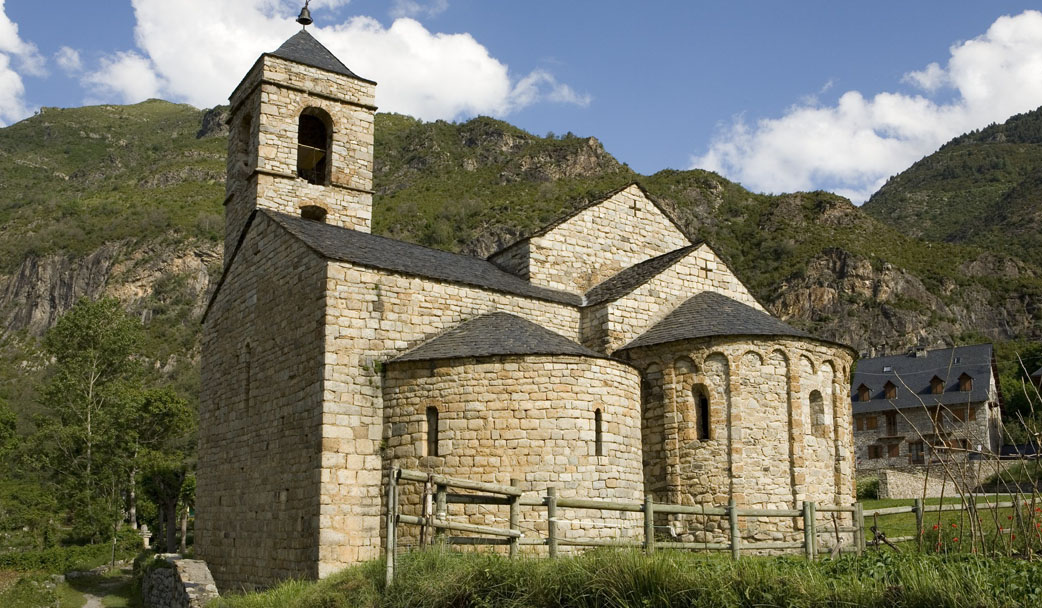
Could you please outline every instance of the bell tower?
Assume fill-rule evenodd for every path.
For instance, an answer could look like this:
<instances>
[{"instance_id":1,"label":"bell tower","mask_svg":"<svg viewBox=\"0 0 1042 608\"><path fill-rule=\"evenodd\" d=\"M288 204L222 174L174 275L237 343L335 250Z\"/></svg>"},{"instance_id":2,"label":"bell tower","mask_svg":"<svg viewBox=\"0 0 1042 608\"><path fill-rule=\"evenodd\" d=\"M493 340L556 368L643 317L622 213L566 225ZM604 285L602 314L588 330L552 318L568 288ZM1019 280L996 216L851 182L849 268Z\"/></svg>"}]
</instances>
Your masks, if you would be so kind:
<instances>
[{"instance_id":1,"label":"bell tower","mask_svg":"<svg viewBox=\"0 0 1042 608\"><path fill-rule=\"evenodd\" d=\"M369 233L371 225L375 82L357 76L305 30L312 21L306 6L297 21L305 26L274 52L262 54L230 96L230 130L226 180L225 215L226 220L224 258L227 265L253 209L267 209Z\"/></svg>"}]
</instances>

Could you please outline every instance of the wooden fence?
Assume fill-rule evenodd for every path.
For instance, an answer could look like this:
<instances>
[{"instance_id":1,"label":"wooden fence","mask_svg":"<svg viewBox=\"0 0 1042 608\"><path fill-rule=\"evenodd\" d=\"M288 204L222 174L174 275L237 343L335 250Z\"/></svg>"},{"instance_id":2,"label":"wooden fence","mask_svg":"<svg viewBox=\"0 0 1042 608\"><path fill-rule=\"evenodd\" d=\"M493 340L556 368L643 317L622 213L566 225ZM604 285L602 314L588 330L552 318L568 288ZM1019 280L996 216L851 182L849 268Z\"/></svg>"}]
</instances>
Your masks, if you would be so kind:
<instances>
[{"instance_id":1,"label":"wooden fence","mask_svg":"<svg viewBox=\"0 0 1042 608\"><path fill-rule=\"evenodd\" d=\"M962 502L936 505L924 505L922 498L916 498L913 505L889 507L862 511L864 517L872 517L874 522L871 527L874 537L869 543L877 545L881 542L897 543L902 542L917 541L919 536L904 536L889 538L884 536L878 522L878 516L910 513L914 513L916 518L916 531L924 531L924 518L926 513L935 512L933 513L968 510L972 518L976 517L976 513L981 510L1011 508L1016 507L1016 502L1011 501L1001 502L977 502L976 498L972 498L964 504ZM1018 509L1015 513L1019 519L1021 515Z\"/></svg>"},{"instance_id":2,"label":"wooden fence","mask_svg":"<svg viewBox=\"0 0 1042 608\"><path fill-rule=\"evenodd\" d=\"M398 545L398 525L419 526L421 544L427 539L436 539L449 545L507 545L510 557L517 557L521 545L546 546L550 557L557 557L560 546L597 547L604 546L641 548L648 553L661 549L728 551L737 560L743 550L801 550L808 559L814 559L818 551L816 517L818 513L851 513L855 526L840 526L834 521L833 530L837 537L836 552L844 549L839 541L839 534L853 534L854 545L844 550L860 552L865 548L864 521L860 504L849 506L818 506L813 502L804 502L801 509L772 509L738 508L733 500L725 507L655 503L651 497L646 497L643 503L559 497L555 487L547 487L545 496L526 496L513 479L510 485L495 484L395 468L391 472L387 486L386 549L388 585L393 578ZM561 538L557 511L564 508L643 513L643 540L585 539ZM729 524L729 541L725 543L665 541L654 537L654 519L657 514L696 515L726 517ZM802 518L803 540L788 542L743 542L738 517L779 518ZM448 504L500 505L509 507L509 527L505 528L449 521ZM526 538L520 527L520 510L522 506L546 508L547 533L545 538ZM399 486L402 481L424 484L420 516L400 514ZM446 531L462 532L472 536L448 536ZM452 490L465 490L481 494L464 494Z\"/></svg>"}]
</instances>

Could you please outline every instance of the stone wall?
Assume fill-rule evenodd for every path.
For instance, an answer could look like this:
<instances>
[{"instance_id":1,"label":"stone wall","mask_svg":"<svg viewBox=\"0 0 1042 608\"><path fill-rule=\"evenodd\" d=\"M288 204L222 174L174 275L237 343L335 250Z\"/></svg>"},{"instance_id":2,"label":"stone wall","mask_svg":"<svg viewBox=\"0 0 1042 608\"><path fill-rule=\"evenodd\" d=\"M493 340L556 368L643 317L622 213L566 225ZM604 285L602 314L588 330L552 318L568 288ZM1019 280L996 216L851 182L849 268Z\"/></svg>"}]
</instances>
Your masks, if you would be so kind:
<instances>
[{"instance_id":1,"label":"stone wall","mask_svg":"<svg viewBox=\"0 0 1042 608\"><path fill-rule=\"evenodd\" d=\"M766 312L746 288L707 245L702 245L668 268L621 298L583 309L583 330L582 343L589 348L610 354L639 336L685 301L703 291L711 291L722 294L758 310Z\"/></svg>"},{"instance_id":2,"label":"stone wall","mask_svg":"<svg viewBox=\"0 0 1042 608\"><path fill-rule=\"evenodd\" d=\"M924 396L925 406L854 415L857 467L859 471L900 468L923 464L941 457L947 461L963 462L967 460L970 450L976 450L978 445L983 446L986 453L992 449L991 409L998 413L998 408L990 408L987 403L975 403L956 406L942 406L939 415L940 425L935 427L936 405L930 405L928 397ZM934 450L931 445L940 441L942 435L953 450ZM911 456L915 444L922 444L922 460L916 460ZM878 446L880 456L873 458L870 453L870 446ZM888 424L888 413L893 424Z\"/></svg>"},{"instance_id":3,"label":"stone wall","mask_svg":"<svg viewBox=\"0 0 1042 608\"><path fill-rule=\"evenodd\" d=\"M557 486L558 496L641 502L644 494L641 456L640 374L630 366L611 360L569 356L530 356L391 363L387 369L383 396L388 415L384 438L389 458L399 466L478 481L506 484L517 478L523 491L543 494L548 486ZM562 510L558 514L561 538L623 539L642 535L641 514ZM451 520L507 528L507 507L450 505ZM523 509L521 527L527 536L547 536L545 509ZM426 407L439 409L438 455L428 452ZM403 513L420 515L419 484L402 485ZM402 527L403 543L415 542L415 527ZM600 411L601 451L597 452L596 415Z\"/></svg>"},{"instance_id":4,"label":"stone wall","mask_svg":"<svg viewBox=\"0 0 1042 608\"><path fill-rule=\"evenodd\" d=\"M236 243L248 215L256 206L296 215L302 206L318 206L327 211L326 223L368 232L371 226L374 105L374 84L266 55L259 60L232 94L226 196L226 260ZM297 177L298 122L302 111L315 107L328 114L332 121L331 145L327 162L330 167L328 186L317 186Z\"/></svg>"},{"instance_id":5,"label":"stone wall","mask_svg":"<svg viewBox=\"0 0 1042 608\"><path fill-rule=\"evenodd\" d=\"M326 273L325 262L267 217L258 214L205 319L202 348L196 536L197 554L210 563L215 578L222 588L267 586L285 578L316 577L321 446L324 297Z\"/></svg>"},{"instance_id":6,"label":"stone wall","mask_svg":"<svg viewBox=\"0 0 1042 608\"><path fill-rule=\"evenodd\" d=\"M732 497L739 506L782 509L800 508L803 501L845 505L853 504L852 441L847 381L852 355L847 349L811 340L789 338L767 339L718 338L686 341L629 350L619 353L645 371L645 475L657 501L685 504L726 504ZM727 522L721 518L674 518L674 528L682 537L697 541L721 540L726 537ZM742 525L747 537L769 540L797 535L791 520L743 518ZM710 421L708 439L699 439L696 395L708 397Z\"/></svg>"},{"instance_id":7,"label":"stone wall","mask_svg":"<svg viewBox=\"0 0 1042 608\"><path fill-rule=\"evenodd\" d=\"M204 608L208 602L218 597L217 588L205 562L200 560L187 560L176 554L167 554L154 557L158 562L147 570L142 579L141 595L143 608Z\"/></svg>"},{"instance_id":8,"label":"stone wall","mask_svg":"<svg viewBox=\"0 0 1042 608\"><path fill-rule=\"evenodd\" d=\"M323 510L320 519L319 573L323 576L350 564L380 556L381 510L381 456L379 448L386 422L382 394L382 369L384 362L442 332L476 316L498 311L519 315L577 342L579 330L579 311L573 306L456 284L331 262L326 288L324 402L321 425L322 445L320 481Z\"/></svg>"},{"instance_id":9,"label":"stone wall","mask_svg":"<svg viewBox=\"0 0 1042 608\"><path fill-rule=\"evenodd\" d=\"M489 259L518 274L527 266L527 278L535 285L581 294L627 267L691 244L676 226L644 194L639 187L633 185L582 211L549 230L494 255ZM528 247L527 265L517 250Z\"/></svg>"}]
</instances>

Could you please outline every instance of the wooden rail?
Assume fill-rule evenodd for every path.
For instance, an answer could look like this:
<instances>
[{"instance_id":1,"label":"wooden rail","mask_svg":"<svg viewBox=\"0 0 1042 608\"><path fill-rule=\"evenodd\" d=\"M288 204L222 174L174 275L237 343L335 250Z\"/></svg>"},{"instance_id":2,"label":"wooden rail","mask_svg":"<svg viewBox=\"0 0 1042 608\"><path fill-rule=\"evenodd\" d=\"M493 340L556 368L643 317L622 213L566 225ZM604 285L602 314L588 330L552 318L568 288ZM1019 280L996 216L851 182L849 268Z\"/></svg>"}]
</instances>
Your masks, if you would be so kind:
<instances>
[{"instance_id":1,"label":"wooden rail","mask_svg":"<svg viewBox=\"0 0 1042 608\"><path fill-rule=\"evenodd\" d=\"M393 579L398 540L397 527L401 524L419 526L421 541L432 538L450 545L473 546L507 546L511 557L517 556L520 546L546 546L549 557L557 557L560 547L625 547L640 548L649 553L662 549L716 551L729 551L734 559L740 558L742 550L802 550L810 560L817 556L818 533L816 521L817 513L851 513L855 526L833 527L836 532L853 535L854 541L849 550L860 553L864 546L864 519L859 506L817 506L812 502L804 502L801 509L739 508L732 499L727 506L661 504L646 496L644 503L558 496L557 488L549 486L543 496L525 495L516 479L509 485L482 482L405 469L391 468L387 494L387 584ZM643 514L643 539L579 539L562 537L558 516L559 509L571 509ZM729 542L683 542L656 538L654 520L656 514L673 515L698 515L726 518L729 526ZM803 540L748 542L742 540L740 517L802 519ZM506 528L449 521L448 504L509 506L509 524ZM423 483L424 493L421 499L425 515L400 514L399 483L403 481ZM547 533L545 538L526 538L520 528L520 510L522 506L546 510ZM445 535L446 531L466 533L465 537Z\"/></svg>"}]
</instances>

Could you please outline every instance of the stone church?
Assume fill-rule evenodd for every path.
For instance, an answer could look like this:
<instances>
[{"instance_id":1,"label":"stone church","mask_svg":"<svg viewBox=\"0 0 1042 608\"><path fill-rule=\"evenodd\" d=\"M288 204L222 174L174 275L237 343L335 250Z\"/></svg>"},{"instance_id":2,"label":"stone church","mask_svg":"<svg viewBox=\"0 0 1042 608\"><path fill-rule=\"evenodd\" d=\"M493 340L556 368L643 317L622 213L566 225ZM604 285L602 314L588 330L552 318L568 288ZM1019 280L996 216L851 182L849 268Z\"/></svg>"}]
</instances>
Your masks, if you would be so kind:
<instances>
[{"instance_id":1,"label":"stone church","mask_svg":"<svg viewBox=\"0 0 1042 608\"><path fill-rule=\"evenodd\" d=\"M382 480L392 464L503 484L516 477L527 492L557 486L560 495L638 501L648 493L661 502L794 508L807 499L823 504L853 503L850 368L855 354L849 347L808 335L772 317L708 245L690 236L638 185L626 186L483 259L439 251L371 234L375 83L355 74L303 29L275 51L261 56L231 94L224 272L204 318L196 531L195 545L222 588L252 588L292 577L322 577L351 564L381 556ZM579 532L623 529L637 520L591 521L588 512L568 525ZM688 538L713 532L698 522L674 522Z\"/></svg>"}]
</instances>

